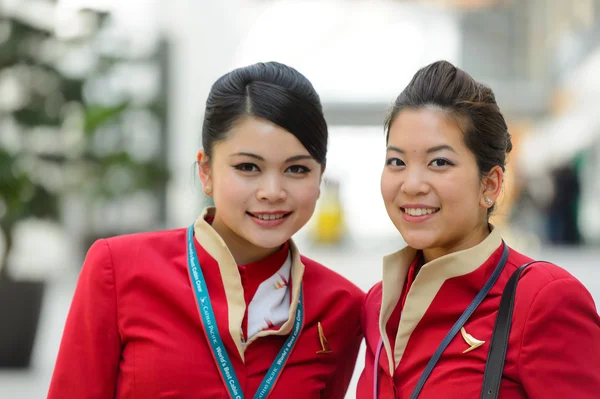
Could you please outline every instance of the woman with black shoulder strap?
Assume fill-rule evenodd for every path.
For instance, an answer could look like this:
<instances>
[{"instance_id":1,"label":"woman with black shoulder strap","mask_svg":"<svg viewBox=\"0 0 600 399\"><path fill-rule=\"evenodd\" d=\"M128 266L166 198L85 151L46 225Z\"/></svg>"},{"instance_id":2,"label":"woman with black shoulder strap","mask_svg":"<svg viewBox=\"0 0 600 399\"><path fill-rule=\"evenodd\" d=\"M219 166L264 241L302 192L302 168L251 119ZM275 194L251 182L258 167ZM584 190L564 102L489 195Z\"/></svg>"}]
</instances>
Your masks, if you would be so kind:
<instances>
[{"instance_id":1,"label":"woman with black shoulder strap","mask_svg":"<svg viewBox=\"0 0 600 399\"><path fill-rule=\"evenodd\" d=\"M365 367L359 380L357 398L444 399L498 398L507 399L591 399L600 397L600 320L592 296L579 281L560 267L544 262L536 262L508 247L495 227L488 222L502 189L507 155L512 149L511 137L491 89L448 62L440 61L420 69L396 100L386 123L386 157L381 179L381 192L389 216L408 245L404 249L383 258L383 280L370 290L365 301L362 320L367 344Z\"/></svg>"}]
</instances>

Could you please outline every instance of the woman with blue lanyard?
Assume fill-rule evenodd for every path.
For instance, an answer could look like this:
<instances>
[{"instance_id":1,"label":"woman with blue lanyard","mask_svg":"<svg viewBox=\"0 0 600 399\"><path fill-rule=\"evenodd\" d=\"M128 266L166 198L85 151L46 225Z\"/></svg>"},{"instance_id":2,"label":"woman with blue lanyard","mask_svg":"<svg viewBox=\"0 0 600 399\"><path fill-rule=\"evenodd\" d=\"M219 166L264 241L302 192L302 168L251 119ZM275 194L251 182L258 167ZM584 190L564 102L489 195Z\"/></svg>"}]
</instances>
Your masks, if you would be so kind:
<instances>
[{"instance_id":1,"label":"woman with blue lanyard","mask_svg":"<svg viewBox=\"0 0 600 399\"><path fill-rule=\"evenodd\" d=\"M386 122L386 161L381 177L381 192L389 216L408 246L383 259L383 280L370 290L365 301L363 320L367 346L365 367L359 381L357 398L446 399L497 398L510 399L591 399L600 397L600 320L592 297L580 282L560 267L544 262L536 262L508 247L497 229L487 222L502 189L507 154L512 147L510 134L491 90L448 62L441 61L420 69L397 99Z\"/></svg>"},{"instance_id":2,"label":"woman with blue lanyard","mask_svg":"<svg viewBox=\"0 0 600 399\"><path fill-rule=\"evenodd\" d=\"M49 399L88 398L184 398L188 399L243 398L343 398L352 375L361 340L360 317L364 294L355 285L323 266L301 255L290 237L309 221L320 193L320 183L325 166L328 134L319 97L308 80L293 68L270 61L236 69L217 80L208 96L202 134L203 149L198 152L199 173L205 192L214 198L215 208L208 208L189 228L108 238L97 241L88 252L71 306L49 392Z\"/></svg>"}]
</instances>

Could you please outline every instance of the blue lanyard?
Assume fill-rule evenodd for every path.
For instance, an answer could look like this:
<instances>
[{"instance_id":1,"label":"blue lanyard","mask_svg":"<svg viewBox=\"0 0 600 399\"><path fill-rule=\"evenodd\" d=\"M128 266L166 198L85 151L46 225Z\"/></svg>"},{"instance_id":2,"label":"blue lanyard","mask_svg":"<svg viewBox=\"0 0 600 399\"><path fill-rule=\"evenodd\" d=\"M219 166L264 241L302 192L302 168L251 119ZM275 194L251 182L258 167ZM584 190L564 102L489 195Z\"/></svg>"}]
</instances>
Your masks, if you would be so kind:
<instances>
[{"instance_id":1,"label":"blue lanyard","mask_svg":"<svg viewBox=\"0 0 600 399\"><path fill-rule=\"evenodd\" d=\"M419 395L425 383L442 354L453 339L476 309L487 295L497 280L505 266L509 253L507 245L503 242L503 252L501 258L492 274L481 290L474 299L447 334L429 361L409 399L416 399ZM383 346L383 339L380 337L376 350L374 369L374 399L378 399L378 362Z\"/></svg>"},{"instance_id":2,"label":"blue lanyard","mask_svg":"<svg viewBox=\"0 0 600 399\"><path fill-rule=\"evenodd\" d=\"M224 383L232 399L243 399L244 395L218 330L215 316L206 284L198 259L194 244L194 224L188 228L187 241L188 267L193 289L201 319L207 339L211 347L214 358L219 367L220 373ZM304 319L302 286L300 284L300 297L294 320L293 329L262 381L254 397L256 399L263 399L268 397L275 385L296 343L301 331Z\"/></svg>"}]
</instances>

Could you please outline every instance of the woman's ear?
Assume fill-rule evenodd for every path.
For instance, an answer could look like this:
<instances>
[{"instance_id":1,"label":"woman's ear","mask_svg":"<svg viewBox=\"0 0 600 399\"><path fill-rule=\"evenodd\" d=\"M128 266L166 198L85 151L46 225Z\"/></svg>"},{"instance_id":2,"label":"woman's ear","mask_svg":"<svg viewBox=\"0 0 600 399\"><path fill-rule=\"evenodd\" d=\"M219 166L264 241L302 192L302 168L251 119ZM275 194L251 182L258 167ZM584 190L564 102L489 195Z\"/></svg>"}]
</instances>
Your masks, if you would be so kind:
<instances>
[{"instance_id":1,"label":"woman's ear","mask_svg":"<svg viewBox=\"0 0 600 399\"><path fill-rule=\"evenodd\" d=\"M321 188L323 184L325 167L323 164L321 167L321 172L319 178L318 194L317 199L319 199L321 194Z\"/></svg>"},{"instance_id":2,"label":"woman's ear","mask_svg":"<svg viewBox=\"0 0 600 399\"><path fill-rule=\"evenodd\" d=\"M204 150L200 149L197 154L198 173L203 185L203 189L205 193L210 196L212 193L212 182L210 161Z\"/></svg>"},{"instance_id":3,"label":"woman's ear","mask_svg":"<svg viewBox=\"0 0 600 399\"><path fill-rule=\"evenodd\" d=\"M501 192L503 181L504 176L504 172L500 166L495 166L483 177L482 182L482 194L480 200L480 205L485 208L491 208L496 202Z\"/></svg>"}]
</instances>

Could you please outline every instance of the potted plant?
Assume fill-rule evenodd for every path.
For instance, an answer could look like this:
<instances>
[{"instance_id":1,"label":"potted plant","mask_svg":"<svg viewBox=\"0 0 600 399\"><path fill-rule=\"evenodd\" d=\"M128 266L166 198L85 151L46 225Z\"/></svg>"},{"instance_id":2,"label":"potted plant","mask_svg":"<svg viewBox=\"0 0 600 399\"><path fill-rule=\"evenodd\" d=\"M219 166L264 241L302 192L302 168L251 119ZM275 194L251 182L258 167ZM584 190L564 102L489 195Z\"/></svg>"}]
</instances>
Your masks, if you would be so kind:
<instances>
[{"instance_id":1,"label":"potted plant","mask_svg":"<svg viewBox=\"0 0 600 399\"><path fill-rule=\"evenodd\" d=\"M98 96L93 91L104 90L98 84L122 59L93 52L97 35L102 29L109 14L86 10L78 13L84 28L80 33L59 37L53 26L40 26L39 19L29 19L21 13L5 9L0 17L0 236L4 241L0 259L0 368L20 368L29 367L46 285L44 279L22 279L11 272L11 253L15 246L15 230L21 222L33 218L48 220L63 225L69 208L65 202L79 201L89 216L116 201L123 202L139 193L161 197L168 177L163 150L140 157L123 145L106 146L106 142L116 138L124 139L136 115L155 120L160 134L164 135L165 102L159 96L136 103L128 95ZM93 220L86 220L81 223L86 229L79 232L86 238L72 237L83 245L106 232L107 227ZM78 52L92 58L87 68L73 68ZM114 186L115 175L124 177L128 184Z\"/></svg>"}]
</instances>

